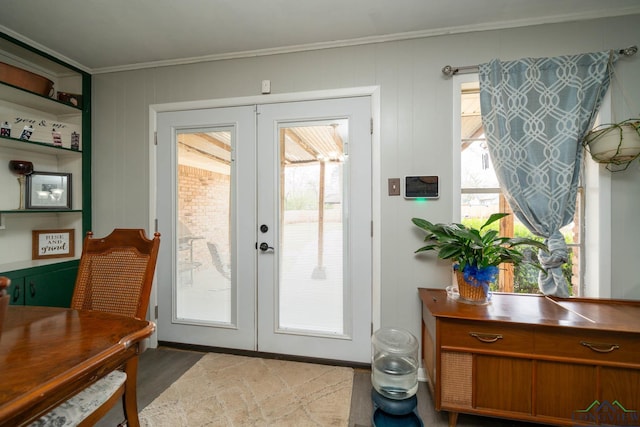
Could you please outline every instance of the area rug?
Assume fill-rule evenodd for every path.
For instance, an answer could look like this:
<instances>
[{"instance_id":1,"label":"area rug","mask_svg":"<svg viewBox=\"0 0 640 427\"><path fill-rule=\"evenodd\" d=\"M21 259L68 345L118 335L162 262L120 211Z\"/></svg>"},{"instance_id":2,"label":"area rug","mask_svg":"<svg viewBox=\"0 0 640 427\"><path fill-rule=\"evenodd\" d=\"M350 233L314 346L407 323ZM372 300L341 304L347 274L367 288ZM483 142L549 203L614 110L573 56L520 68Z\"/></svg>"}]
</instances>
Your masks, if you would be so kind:
<instances>
[{"instance_id":1,"label":"area rug","mask_svg":"<svg viewBox=\"0 0 640 427\"><path fill-rule=\"evenodd\" d=\"M354 369L342 367L212 353L208 353L140 413L141 426L149 427L252 426L289 426L293 427L314 426L348 426Z\"/></svg>"}]
</instances>

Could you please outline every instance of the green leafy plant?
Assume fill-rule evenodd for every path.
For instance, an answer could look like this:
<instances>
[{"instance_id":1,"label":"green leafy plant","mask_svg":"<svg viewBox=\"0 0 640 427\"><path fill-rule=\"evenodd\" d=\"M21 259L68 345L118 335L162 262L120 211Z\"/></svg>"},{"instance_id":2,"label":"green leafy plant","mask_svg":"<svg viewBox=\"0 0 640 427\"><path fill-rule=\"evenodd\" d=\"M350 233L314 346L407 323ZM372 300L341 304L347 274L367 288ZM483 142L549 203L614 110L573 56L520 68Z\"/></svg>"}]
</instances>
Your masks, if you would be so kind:
<instances>
[{"instance_id":1,"label":"green leafy plant","mask_svg":"<svg viewBox=\"0 0 640 427\"><path fill-rule=\"evenodd\" d=\"M505 237L499 236L498 230L486 228L491 224L508 215L504 213L494 213L489 218L480 228L474 228L455 223L443 224L434 224L424 219L412 218L413 224L427 232L424 241L428 243L414 252L436 251L440 259L449 259L458 264L460 271L466 272L470 270L477 272L481 272L492 266L494 271L500 263L510 263L516 265L522 263L526 256L517 247L525 245L548 251L547 246L541 242L525 237ZM533 261L528 261L541 270L540 265Z\"/></svg>"}]
</instances>

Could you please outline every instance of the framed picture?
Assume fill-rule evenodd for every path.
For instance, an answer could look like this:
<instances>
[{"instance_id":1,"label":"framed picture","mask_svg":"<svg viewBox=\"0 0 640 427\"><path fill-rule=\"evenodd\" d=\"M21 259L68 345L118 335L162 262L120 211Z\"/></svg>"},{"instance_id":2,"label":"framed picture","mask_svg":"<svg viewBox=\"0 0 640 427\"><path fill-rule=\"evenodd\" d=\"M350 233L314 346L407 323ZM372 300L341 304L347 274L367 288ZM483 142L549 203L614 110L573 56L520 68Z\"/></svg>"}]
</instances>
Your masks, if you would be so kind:
<instances>
[{"instance_id":1,"label":"framed picture","mask_svg":"<svg viewBox=\"0 0 640 427\"><path fill-rule=\"evenodd\" d=\"M32 259L45 259L54 258L73 257L75 253L74 241L75 229L53 229L51 230L32 230Z\"/></svg>"},{"instance_id":2,"label":"framed picture","mask_svg":"<svg viewBox=\"0 0 640 427\"><path fill-rule=\"evenodd\" d=\"M27 175L26 186L26 209L71 209L71 181L72 177L70 173L44 172L35 171L31 174Z\"/></svg>"}]
</instances>

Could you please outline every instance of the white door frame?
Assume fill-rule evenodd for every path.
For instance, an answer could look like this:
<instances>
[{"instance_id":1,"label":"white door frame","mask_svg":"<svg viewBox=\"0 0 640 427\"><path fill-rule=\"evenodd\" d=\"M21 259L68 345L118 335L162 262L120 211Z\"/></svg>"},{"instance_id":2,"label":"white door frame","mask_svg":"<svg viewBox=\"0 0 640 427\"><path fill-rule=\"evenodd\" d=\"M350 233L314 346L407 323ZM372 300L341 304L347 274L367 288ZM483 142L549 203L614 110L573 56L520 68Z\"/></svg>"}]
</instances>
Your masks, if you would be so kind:
<instances>
[{"instance_id":1,"label":"white door frame","mask_svg":"<svg viewBox=\"0 0 640 427\"><path fill-rule=\"evenodd\" d=\"M381 313L380 298L380 288L381 232L380 215L381 205L380 124L380 86L361 87L316 91L264 95L230 98L155 104L149 105L149 223L148 230L155 230L157 185L156 180L156 152L155 137L157 126L157 113L165 112L262 104L303 101L360 96L371 96L372 116L372 219L373 223L372 254L372 330L379 330ZM150 298L149 308L151 321L156 319L154 307L158 306L157 281L154 282ZM157 333L154 332L149 341L149 347L154 348L158 346Z\"/></svg>"}]
</instances>

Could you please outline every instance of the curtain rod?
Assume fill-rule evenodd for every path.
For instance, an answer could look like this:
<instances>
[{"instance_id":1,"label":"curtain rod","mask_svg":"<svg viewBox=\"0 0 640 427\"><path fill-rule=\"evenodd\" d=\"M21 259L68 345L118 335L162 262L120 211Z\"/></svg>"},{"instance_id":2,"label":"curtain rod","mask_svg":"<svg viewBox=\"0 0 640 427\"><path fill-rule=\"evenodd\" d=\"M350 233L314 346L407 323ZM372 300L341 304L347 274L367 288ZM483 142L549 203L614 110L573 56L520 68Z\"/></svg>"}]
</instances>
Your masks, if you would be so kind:
<instances>
[{"instance_id":1,"label":"curtain rod","mask_svg":"<svg viewBox=\"0 0 640 427\"><path fill-rule=\"evenodd\" d=\"M445 76L450 77L453 75L461 73L471 73L478 72L478 65L464 66L456 67L449 65L447 65L442 68L442 72ZM617 50L617 54L618 53L625 56L632 56L638 52L638 48L636 45L623 49Z\"/></svg>"}]
</instances>

